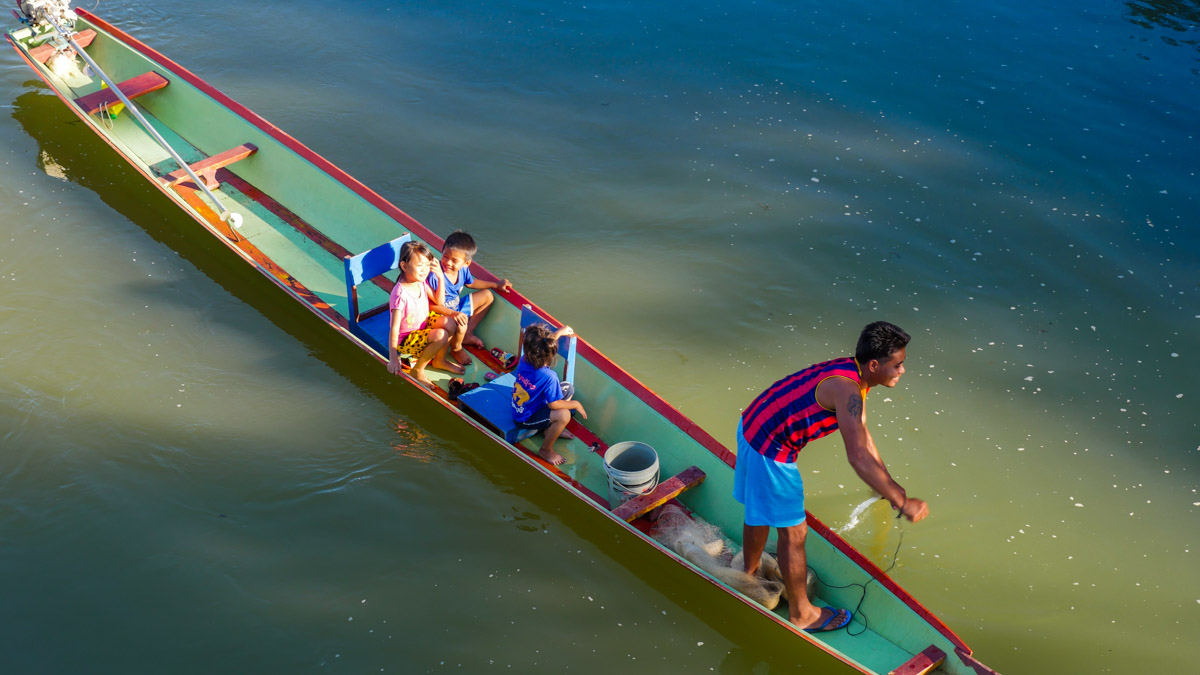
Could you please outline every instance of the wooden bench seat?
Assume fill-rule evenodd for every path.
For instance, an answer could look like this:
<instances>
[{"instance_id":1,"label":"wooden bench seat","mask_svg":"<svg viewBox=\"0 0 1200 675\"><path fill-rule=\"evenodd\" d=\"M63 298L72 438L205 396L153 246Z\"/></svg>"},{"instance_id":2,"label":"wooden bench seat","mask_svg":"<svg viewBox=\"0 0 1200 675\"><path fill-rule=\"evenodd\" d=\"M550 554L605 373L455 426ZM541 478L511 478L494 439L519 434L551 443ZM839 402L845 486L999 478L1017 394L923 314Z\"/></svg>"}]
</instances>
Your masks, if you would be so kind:
<instances>
[{"instance_id":1,"label":"wooden bench seat","mask_svg":"<svg viewBox=\"0 0 1200 675\"><path fill-rule=\"evenodd\" d=\"M29 55L35 60L45 65L49 60L57 51L55 46L48 42L29 50ZM73 36L76 43L82 48L88 47L94 40L97 34L93 29L86 29L78 33Z\"/></svg>"},{"instance_id":2,"label":"wooden bench seat","mask_svg":"<svg viewBox=\"0 0 1200 675\"><path fill-rule=\"evenodd\" d=\"M136 98L150 92L165 88L169 82L165 77L154 72L148 72L117 84L121 91L129 99ZM116 93L110 89L105 88L75 99L75 103L80 106L86 114L93 114L105 108L121 102Z\"/></svg>"},{"instance_id":3,"label":"wooden bench seat","mask_svg":"<svg viewBox=\"0 0 1200 675\"><path fill-rule=\"evenodd\" d=\"M943 663L946 657L945 652L936 646L931 645L908 661L897 668L889 672L889 675L924 675L938 667Z\"/></svg>"},{"instance_id":4,"label":"wooden bench seat","mask_svg":"<svg viewBox=\"0 0 1200 675\"><path fill-rule=\"evenodd\" d=\"M256 152L258 148L254 144L246 143L188 165L192 171L205 181L205 186L211 189L216 189L219 184L215 177L216 171L224 167L248 157ZM168 188L190 179L189 174L181 168L163 177L158 180Z\"/></svg>"},{"instance_id":5,"label":"wooden bench seat","mask_svg":"<svg viewBox=\"0 0 1200 675\"><path fill-rule=\"evenodd\" d=\"M669 479L660 483L655 489L648 493L636 496L613 510L613 514L628 522L632 521L661 506L686 490L703 482L707 475L699 467L692 466Z\"/></svg>"}]
</instances>

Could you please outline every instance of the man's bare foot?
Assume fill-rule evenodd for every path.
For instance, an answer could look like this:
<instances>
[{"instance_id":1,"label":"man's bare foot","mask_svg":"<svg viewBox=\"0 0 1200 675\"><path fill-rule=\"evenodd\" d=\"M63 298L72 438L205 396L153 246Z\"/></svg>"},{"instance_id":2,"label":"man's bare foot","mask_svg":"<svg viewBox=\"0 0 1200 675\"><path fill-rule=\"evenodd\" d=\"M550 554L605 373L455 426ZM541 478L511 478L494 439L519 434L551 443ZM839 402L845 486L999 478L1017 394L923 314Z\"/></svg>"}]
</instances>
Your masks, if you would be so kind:
<instances>
[{"instance_id":1,"label":"man's bare foot","mask_svg":"<svg viewBox=\"0 0 1200 675\"><path fill-rule=\"evenodd\" d=\"M482 349L485 346L483 342L478 336L472 334L464 337L463 341L463 345Z\"/></svg>"},{"instance_id":2,"label":"man's bare foot","mask_svg":"<svg viewBox=\"0 0 1200 675\"><path fill-rule=\"evenodd\" d=\"M453 350L451 355L459 365L466 366L472 363L472 357L463 349Z\"/></svg>"},{"instance_id":3,"label":"man's bare foot","mask_svg":"<svg viewBox=\"0 0 1200 675\"><path fill-rule=\"evenodd\" d=\"M465 370L461 365L449 362L439 355L430 364L432 367L459 375L464 374Z\"/></svg>"},{"instance_id":4,"label":"man's bare foot","mask_svg":"<svg viewBox=\"0 0 1200 675\"><path fill-rule=\"evenodd\" d=\"M556 466L565 463L565 458L551 448L542 448L538 453L540 457L549 463Z\"/></svg>"}]
</instances>

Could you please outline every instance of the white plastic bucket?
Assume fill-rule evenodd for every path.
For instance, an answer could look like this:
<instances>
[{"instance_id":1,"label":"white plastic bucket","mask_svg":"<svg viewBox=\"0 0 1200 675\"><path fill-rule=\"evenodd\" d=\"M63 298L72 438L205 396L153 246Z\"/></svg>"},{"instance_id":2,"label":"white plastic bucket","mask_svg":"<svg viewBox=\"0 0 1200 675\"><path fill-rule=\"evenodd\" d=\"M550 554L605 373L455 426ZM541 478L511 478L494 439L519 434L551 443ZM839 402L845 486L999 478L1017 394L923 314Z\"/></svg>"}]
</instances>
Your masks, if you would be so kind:
<instances>
[{"instance_id":1,"label":"white plastic bucket","mask_svg":"<svg viewBox=\"0 0 1200 675\"><path fill-rule=\"evenodd\" d=\"M656 451L650 445L631 441L618 443L609 447L604 456L605 468L608 478L610 506L615 507L638 495L652 491L658 485L660 468Z\"/></svg>"}]
</instances>

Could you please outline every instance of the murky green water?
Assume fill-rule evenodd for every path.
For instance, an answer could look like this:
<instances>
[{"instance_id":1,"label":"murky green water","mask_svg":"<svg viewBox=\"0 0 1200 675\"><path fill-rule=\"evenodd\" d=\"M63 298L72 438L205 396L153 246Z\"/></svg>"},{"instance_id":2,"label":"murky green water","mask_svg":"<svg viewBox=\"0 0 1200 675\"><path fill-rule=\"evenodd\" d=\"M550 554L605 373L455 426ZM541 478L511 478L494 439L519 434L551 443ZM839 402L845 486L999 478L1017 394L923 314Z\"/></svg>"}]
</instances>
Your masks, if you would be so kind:
<instances>
[{"instance_id":1,"label":"murky green water","mask_svg":"<svg viewBox=\"0 0 1200 675\"><path fill-rule=\"evenodd\" d=\"M862 324L885 317L912 332L908 375L897 389L870 395L871 422L886 461L912 494L930 499L933 517L906 529L893 576L957 631L986 663L1005 673L1189 672L1197 660L1200 435L1194 416L1200 340L1196 110L1200 65L1196 3L1115 3L1062 7L756 3L645 5L315 3L150 3L104 3L96 11L213 83L440 232L463 226L483 242L480 258L710 431L728 441L736 412L780 374L848 351ZM403 387L203 235L97 139L10 52L0 60L0 204L0 335L0 622L0 669L6 672L784 672L813 659L742 607L643 548ZM836 528L868 497L831 439L804 452L812 511ZM875 560L890 565L900 527L876 508L845 535Z\"/></svg>"}]
</instances>

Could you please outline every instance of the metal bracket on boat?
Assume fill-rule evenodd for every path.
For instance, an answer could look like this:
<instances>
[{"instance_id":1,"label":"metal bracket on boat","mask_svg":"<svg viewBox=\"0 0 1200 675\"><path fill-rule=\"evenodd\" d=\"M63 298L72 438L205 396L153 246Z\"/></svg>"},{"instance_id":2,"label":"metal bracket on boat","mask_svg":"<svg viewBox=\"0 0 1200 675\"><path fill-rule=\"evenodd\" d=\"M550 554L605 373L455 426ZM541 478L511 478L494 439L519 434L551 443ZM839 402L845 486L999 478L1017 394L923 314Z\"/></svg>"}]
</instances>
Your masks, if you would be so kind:
<instances>
[{"instance_id":1,"label":"metal bracket on boat","mask_svg":"<svg viewBox=\"0 0 1200 675\"><path fill-rule=\"evenodd\" d=\"M189 176L215 207L222 222L229 222L233 228L241 228L242 217L225 207L175 150L143 116L140 111L109 76L95 62L74 39L74 27L77 17L69 7L69 0L22 0L20 7L32 26L49 25L113 92L139 122L142 127L172 158ZM70 30L64 28L62 24L70 25Z\"/></svg>"}]
</instances>

